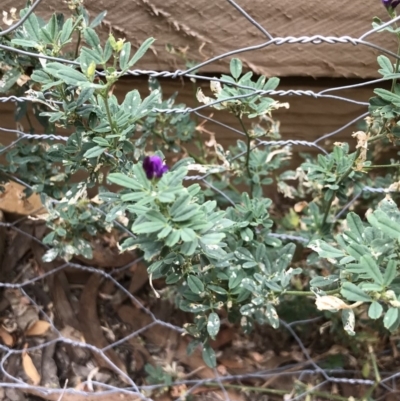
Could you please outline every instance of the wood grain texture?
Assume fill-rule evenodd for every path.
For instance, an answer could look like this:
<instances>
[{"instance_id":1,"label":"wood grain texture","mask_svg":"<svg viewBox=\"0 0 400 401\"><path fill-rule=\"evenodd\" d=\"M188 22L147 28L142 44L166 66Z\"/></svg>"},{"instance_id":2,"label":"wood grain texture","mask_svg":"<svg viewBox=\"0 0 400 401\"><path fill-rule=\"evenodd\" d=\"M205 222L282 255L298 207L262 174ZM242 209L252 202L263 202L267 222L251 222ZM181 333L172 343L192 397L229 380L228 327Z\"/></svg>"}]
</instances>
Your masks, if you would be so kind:
<instances>
[{"instance_id":1,"label":"wood grain texture","mask_svg":"<svg viewBox=\"0 0 400 401\"><path fill-rule=\"evenodd\" d=\"M367 111L367 107L353 104L333 99L316 99L310 96L293 96L276 97L282 102L289 102L290 106L288 110L282 109L274 113L274 117L281 122L280 128L283 139L291 139L312 141L330 132L335 131ZM321 91L326 89L351 83L346 80L315 80L304 78L296 79L283 79L279 89L286 90L311 90L315 92ZM184 103L192 107L200 105L194 99L191 83L178 80L169 80L165 79L161 81L163 92L167 97L178 91L177 101ZM143 97L148 95L147 80L142 78L127 78L118 83L114 92L121 101L127 92L134 89L138 89ZM208 121L205 127L209 130L215 132L217 140L224 146L234 143L241 136L230 130ZM333 93L336 95L367 102L373 93L373 87L366 86ZM0 103L0 128L15 129L15 123L13 119L14 103ZM202 110L202 114L209 116L218 121L234 128L240 129L236 119L232 114L208 108ZM330 142L348 140L357 127L353 125L331 138ZM8 145L11 141L16 139L16 135L0 131L1 138L0 142L4 145ZM201 83L205 93L209 93L209 83ZM60 129L56 134L65 136L67 133ZM25 121L21 121L27 133L28 127ZM40 127L36 124L37 133L41 132ZM295 150L301 149L302 147L295 147ZM313 152L313 147L308 149ZM210 139L206 135L205 140ZM324 145L324 140L320 145Z\"/></svg>"},{"instance_id":2,"label":"wood grain texture","mask_svg":"<svg viewBox=\"0 0 400 401\"><path fill-rule=\"evenodd\" d=\"M85 4L92 18L104 9L109 11L100 29L101 35L104 40L111 30L116 37L126 38L136 47L150 35L158 39L151 50L136 67L160 71L172 71L183 66L177 65L175 58L167 53L165 49L166 44L188 49L188 57L199 62L230 51L267 42L266 36L255 27L226 1L184 0L122 0L118 1L86 0ZM237 0L238 4L244 9L275 37L313 35L358 37L371 29L372 18L376 15L388 21L385 9L378 0L368 1L358 0L354 1L338 0L328 2L317 0L292 0L268 1ZM286 44L280 46L274 45L255 51L241 53L239 56L247 67L258 73L270 76L355 77L365 78L377 76L376 50L360 45L356 46L349 44ZM55 11L65 11L66 5L59 0L44 0L36 11L45 17ZM396 47L395 43L387 33L371 35L367 40L395 51ZM227 71L229 57L203 68L200 72L214 72ZM26 0L2 0L0 6L1 10L8 10L12 7L22 8Z\"/></svg>"}]
</instances>

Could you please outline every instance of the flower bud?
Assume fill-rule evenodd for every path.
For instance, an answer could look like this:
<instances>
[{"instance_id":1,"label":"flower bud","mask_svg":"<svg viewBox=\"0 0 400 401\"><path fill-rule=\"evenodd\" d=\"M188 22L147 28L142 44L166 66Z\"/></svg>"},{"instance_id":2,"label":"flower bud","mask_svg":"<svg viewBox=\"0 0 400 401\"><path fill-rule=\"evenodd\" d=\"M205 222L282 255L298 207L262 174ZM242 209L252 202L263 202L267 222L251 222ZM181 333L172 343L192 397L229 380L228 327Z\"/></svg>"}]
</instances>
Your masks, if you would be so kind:
<instances>
[{"instance_id":1,"label":"flower bud","mask_svg":"<svg viewBox=\"0 0 400 401\"><path fill-rule=\"evenodd\" d=\"M146 156L143 162L143 168L145 172L147 177L149 180L155 178L160 178L162 177L164 173L168 171L168 166L164 164L163 163L162 159L158 156L156 155L152 155L154 156Z\"/></svg>"},{"instance_id":2,"label":"flower bud","mask_svg":"<svg viewBox=\"0 0 400 401\"><path fill-rule=\"evenodd\" d=\"M113 50L116 51L117 45L117 43L113 35L110 32L109 37L109 39L108 39Z\"/></svg>"},{"instance_id":3,"label":"flower bud","mask_svg":"<svg viewBox=\"0 0 400 401\"><path fill-rule=\"evenodd\" d=\"M120 39L116 42L115 49L113 49L117 52L120 52L122 50L125 40L126 39Z\"/></svg>"},{"instance_id":4,"label":"flower bud","mask_svg":"<svg viewBox=\"0 0 400 401\"><path fill-rule=\"evenodd\" d=\"M93 61L92 61L89 66L87 70L87 76L90 78L94 76L96 69L96 63Z\"/></svg>"},{"instance_id":5,"label":"flower bud","mask_svg":"<svg viewBox=\"0 0 400 401\"><path fill-rule=\"evenodd\" d=\"M388 9L394 10L400 3L400 0L382 0L382 4Z\"/></svg>"}]
</instances>

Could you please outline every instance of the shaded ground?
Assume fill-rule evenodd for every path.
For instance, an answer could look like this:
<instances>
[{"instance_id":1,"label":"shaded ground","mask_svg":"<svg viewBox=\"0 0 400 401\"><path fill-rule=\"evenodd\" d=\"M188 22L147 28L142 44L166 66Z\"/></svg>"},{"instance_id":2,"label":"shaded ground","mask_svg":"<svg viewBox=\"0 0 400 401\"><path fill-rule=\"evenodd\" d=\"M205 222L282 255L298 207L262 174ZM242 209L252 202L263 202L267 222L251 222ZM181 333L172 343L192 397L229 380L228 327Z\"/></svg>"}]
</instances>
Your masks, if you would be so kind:
<instances>
[{"instance_id":1,"label":"shaded ground","mask_svg":"<svg viewBox=\"0 0 400 401\"><path fill-rule=\"evenodd\" d=\"M311 300L289 300L281 309L282 326L278 331L268 327L257 327L248 337L223 319L222 329L214 345L218 358L218 368L213 370L205 366L199 349L190 356L185 352L190 339L182 334L181 327L191 318L174 307L175 295L172 288L164 288L162 281L154 284L163 296L157 300L148 286L146 267L134 253L119 255L113 235L97 240L94 261L74 260L68 264L62 261L44 263L41 258L45 250L40 241L46 230L42 223L24 218L1 226L2 262L0 272L0 325L1 358L0 399L8 401L38 400L91 401L137 400L142 399L165 400L298 400L348 400L351 395L359 400L372 394L376 400L400 400L400 392L396 393L396 374L400 362L397 337L388 338L384 331L364 325L360 316L361 323L356 338L347 337L337 317L326 320L316 313ZM382 382L377 384L378 371ZM374 360L378 362L374 372Z\"/></svg>"}]
</instances>

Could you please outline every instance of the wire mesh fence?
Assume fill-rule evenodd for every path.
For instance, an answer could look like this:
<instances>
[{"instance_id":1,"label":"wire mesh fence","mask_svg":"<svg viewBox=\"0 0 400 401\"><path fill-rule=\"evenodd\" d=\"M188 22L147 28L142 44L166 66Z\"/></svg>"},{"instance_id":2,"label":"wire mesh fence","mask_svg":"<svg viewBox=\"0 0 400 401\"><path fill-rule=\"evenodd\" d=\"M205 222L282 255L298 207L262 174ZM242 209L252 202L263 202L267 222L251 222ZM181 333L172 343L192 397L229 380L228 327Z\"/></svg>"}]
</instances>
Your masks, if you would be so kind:
<instances>
[{"instance_id":1,"label":"wire mesh fence","mask_svg":"<svg viewBox=\"0 0 400 401\"><path fill-rule=\"evenodd\" d=\"M17 280L0 282L6 298L17 316L23 317L30 308L51 326L50 334L40 340L14 346L7 345L6 337L0 347L1 363L0 398L12 400L23 399L22 392L29 398L39 397L49 400L121 400L151 400L150 391L156 391L168 386L178 389L174 397L175 401L189 399L190 395L196 396L199 389L209 388L214 390L207 399L238 400L244 398L231 390L242 390L247 399L262 399L263 394L280 397L288 401L308 399L322 400L329 399L345 400L335 390L339 384L346 384L356 398L360 388L377 388L384 400L385 394L396 394L399 374L394 371L380 372L380 381L364 379L359 371L324 367L312 356L298 333L300 327L313 325L316 319L288 323L282 320L280 330L292 339L294 348L298 350L298 361L283 366L263 367L261 362L251 372L232 374L218 368L201 376L180 374L175 369L172 382L165 384L138 384L122 365L116 351L121 355L128 349L142 346L141 338L168 348L167 338L175 338L175 349L171 351L171 367L174 359L184 359L178 345L184 331L179 325L172 323L152 312L130 289L125 283L121 284L121 278L125 272L135 272L142 260L137 258L122 266L108 271L94 266L69 262L54 263L46 267L41 266L21 272ZM46 298L39 303L41 287L57 286L57 290L66 297L66 290L61 283L65 270L88 273L94 289L111 284L118 294L130 302L131 306L125 314L120 314L127 327L114 333L112 323L107 328L99 322L107 341L102 345L90 343L90 338L80 338L59 328L54 322L54 305ZM398 59L397 54L376 45L369 39L382 27L368 31L359 37L344 36L340 37L328 36L274 37L233 0L226 1L266 36L266 41L258 45L235 50L215 57L186 70L162 71L131 70L128 75L172 79L180 77L193 78L199 81L209 81L218 79L196 74L194 71L228 57L250 51L268 51L268 47L275 45L282 46L289 44L347 44L351 46L366 46ZM333 137L347 128L352 127L368 115L368 103L341 96L340 91L381 83L386 79L376 79L358 84L332 88L317 92L310 90L286 90L262 91L247 87L252 93L240 97L259 95L280 96L304 96L319 99L333 99L365 107L365 112L332 132L322 135L313 141L300 140L258 141L256 146L306 146L326 154L322 141ZM86 361L81 383L69 383L66 377L58 378L53 359L80 358L80 351ZM23 217L11 223L0 222L1 227L19 236L20 244L33 242L46 247L31 228L29 217ZM200 113L217 102L209 104L190 108L154 109L158 113L192 113L201 119L208 120L231 130L233 134L246 135L239 130ZM0 151L4 153L21 141L28 139L66 141L68 136L25 133L17 129L12 130L0 127L0 131L15 134L16 139ZM42 370L42 379L32 385L32 378L22 377L16 367L23 363L25 370L31 369L32 359ZM289 377L292 390L271 389L268 385L276 377ZM208 175L187 176L187 180L196 180L216 191L233 203L226 195L207 180ZM10 96L0 97L0 102L36 102L34 94L22 97ZM384 194L390 192L389 188L364 186L363 191ZM0 49L36 57L36 53L0 45ZM112 301L110 295L93 292L86 286L82 286L87 293L85 300L90 300L90 296L102 296ZM1 32L1 37L19 27L29 17L28 13L18 23ZM40 58L74 65L79 64L72 61L41 55ZM306 242L304 237L273 234L284 239ZM258 388L256 393L248 393L256 381L267 384ZM339 217L358 199L358 194L335 217ZM157 336L145 337L155 326L162 329ZM128 235L133 234L116 220L114 223ZM74 294L68 294L73 304L79 303ZM31 12L42 2L38 0L31 6ZM100 368L105 368L118 378L103 372ZM142 323L137 328L132 320L137 319ZM28 187L30 186L13 176L14 180ZM398 17L383 26L388 26L400 19ZM81 315L81 319L89 318L91 314ZM97 307L96 301L91 298L91 305ZM231 84L220 78L219 82ZM21 390L18 396L12 393ZM97 210L104 213L100 205ZM74 327L75 318L70 319ZM57 376L49 380L51 374Z\"/></svg>"}]
</instances>

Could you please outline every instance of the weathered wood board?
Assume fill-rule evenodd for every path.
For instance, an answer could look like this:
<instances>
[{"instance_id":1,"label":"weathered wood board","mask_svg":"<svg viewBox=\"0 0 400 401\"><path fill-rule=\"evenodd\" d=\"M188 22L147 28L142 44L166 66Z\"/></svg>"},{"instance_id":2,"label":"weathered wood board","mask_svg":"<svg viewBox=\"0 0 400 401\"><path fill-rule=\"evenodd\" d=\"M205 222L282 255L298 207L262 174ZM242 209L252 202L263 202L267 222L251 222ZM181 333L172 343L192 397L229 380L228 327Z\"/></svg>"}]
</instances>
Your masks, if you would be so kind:
<instances>
[{"instance_id":1,"label":"weathered wood board","mask_svg":"<svg viewBox=\"0 0 400 401\"><path fill-rule=\"evenodd\" d=\"M183 66L176 64L176 58L168 54L164 48L168 44L182 48L188 48L187 54L190 59L200 62L225 53L247 47L266 43L269 39L226 0L213 1L197 0L121 0L117 1L85 0L85 4L92 18L103 10L109 11L100 29L103 39L112 31L116 37L126 38L136 47L149 36L153 36L157 41L147 56L138 64L137 68L160 71L172 71ZM388 21L387 13L379 0L366 1L362 0L351 1L345 0L325 1L315 0L295 0L265 1L237 0L238 4L254 18L274 37L325 35L324 36L345 36L358 37L371 29L372 18L376 15ZM258 73L273 76L352 77L365 78L377 76L376 51L366 46L336 43L338 44L295 44L273 45L238 55L247 67ZM66 3L59 0L43 0L37 9L38 13L46 17L53 11L66 11ZM385 33L371 35L367 40L395 51L396 47L395 41ZM227 70L229 57L204 67L200 72L218 72ZM1 0L0 11L8 11L11 7L22 8L26 0Z\"/></svg>"},{"instance_id":2,"label":"weathered wood board","mask_svg":"<svg viewBox=\"0 0 400 401\"><path fill-rule=\"evenodd\" d=\"M274 114L276 119L280 121L280 130L284 139L289 139L313 141L326 134L339 129L344 125L355 119L367 111L367 107L329 98L317 99L310 96L291 96L276 97L283 102L289 102L290 106L289 110L281 109ZM278 89L287 90L310 90L317 92L330 88L348 84L349 80L339 79L335 80L329 79L314 80L307 78L285 78ZM191 82L179 80L163 79L161 83L165 96L171 96L175 91L179 92L177 101L186 104L191 107L200 105L194 100ZM147 80L142 77L138 78L127 78L118 84L114 92L121 100L128 91L138 89L143 96L148 95ZM208 121L205 128L216 133L217 140L226 147L241 136L230 130ZM363 86L355 89L348 89L332 94L365 102L373 95L373 86ZM234 128L240 129L236 118L231 114L206 107L201 113ZM13 117L14 103L0 103L0 128L16 129ZM330 142L348 140L356 128L355 123L330 139ZM0 131L1 144L7 144L15 139L15 135ZM209 91L207 83L202 83L205 92ZM27 122L21 121L27 131ZM64 135L61 129L57 134ZM39 133L41 128L36 125ZM304 150L304 146L297 148ZM316 151L312 147L309 151ZM327 142L322 141L321 145Z\"/></svg>"}]
</instances>

